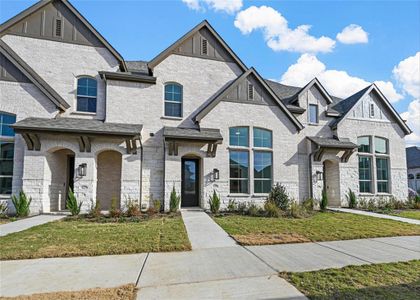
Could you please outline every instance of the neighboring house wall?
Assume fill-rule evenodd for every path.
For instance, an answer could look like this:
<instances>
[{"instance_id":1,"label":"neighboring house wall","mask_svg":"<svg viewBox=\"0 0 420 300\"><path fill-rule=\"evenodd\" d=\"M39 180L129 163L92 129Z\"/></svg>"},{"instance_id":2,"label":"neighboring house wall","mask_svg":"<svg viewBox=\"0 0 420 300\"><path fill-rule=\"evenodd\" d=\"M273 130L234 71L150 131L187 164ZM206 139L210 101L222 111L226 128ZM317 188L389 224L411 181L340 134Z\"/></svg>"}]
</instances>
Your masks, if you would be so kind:
<instances>
[{"instance_id":1,"label":"neighboring house wall","mask_svg":"<svg viewBox=\"0 0 420 300\"><path fill-rule=\"evenodd\" d=\"M64 100L70 104L71 108L65 112L65 116L86 117L100 119L105 119L105 82L99 78L98 71L116 71L119 65L118 61L106 48L66 43L56 41L12 35L6 35L1 38L11 48L38 74L56 91L62 96ZM97 114L83 113L76 113L76 104L77 78L83 75L91 76L96 79L98 84L97 91Z\"/></svg>"},{"instance_id":2,"label":"neighboring house wall","mask_svg":"<svg viewBox=\"0 0 420 300\"><path fill-rule=\"evenodd\" d=\"M416 168L409 168L407 171L409 177L408 182L408 187L420 194L420 167ZM410 174L412 177L412 179L410 179Z\"/></svg>"},{"instance_id":3,"label":"neighboring house wall","mask_svg":"<svg viewBox=\"0 0 420 300\"><path fill-rule=\"evenodd\" d=\"M234 63L228 63L220 61L172 54L155 67L154 74L157 78L156 84L148 84L107 80L107 117L105 121L143 124L142 137L143 155L142 198L148 205L152 198L160 200L164 199L164 149L162 133L163 126L172 126L193 127L192 114L204 103L209 100L226 85L237 77L241 72L238 66ZM164 85L168 82L175 82L183 85L183 118L169 118L164 116ZM218 127L217 122L210 127Z\"/></svg>"}]
</instances>

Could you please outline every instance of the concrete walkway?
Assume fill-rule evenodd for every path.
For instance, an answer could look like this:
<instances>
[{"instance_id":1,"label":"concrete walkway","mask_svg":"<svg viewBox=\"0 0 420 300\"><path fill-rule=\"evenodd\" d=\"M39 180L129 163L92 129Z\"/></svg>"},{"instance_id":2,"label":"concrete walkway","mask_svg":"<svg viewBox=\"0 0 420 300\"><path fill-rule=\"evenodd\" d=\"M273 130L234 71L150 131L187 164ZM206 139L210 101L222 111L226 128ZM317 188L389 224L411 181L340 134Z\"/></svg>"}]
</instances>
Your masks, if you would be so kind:
<instances>
[{"instance_id":1,"label":"concrete walkway","mask_svg":"<svg viewBox=\"0 0 420 300\"><path fill-rule=\"evenodd\" d=\"M217 224L212 220L210 216L201 209L197 209L182 209L181 212L182 216L187 232L193 250L210 248L229 247L237 246L236 242Z\"/></svg>"},{"instance_id":2,"label":"concrete walkway","mask_svg":"<svg viewBox=\"0 0 420 300\"><path fill-rule=\"evenodd\" d=\"M368 216L380 218L393 220L412 224L420 225L420 220L418 220L406 218L395 216L384 214L377 213L359 210L354 209L342 208L335 208L329 207L328 209L332 211L342 212Z\"/></svg>"},{"instance_id":3,"label":"concrete walkway","mask_svg":"<svg viewBox=\"0 0 420 300\"><path fill-rule=\"evenodd\" d=\"M59 220L65 217L65 215L40 215L36 216L30 217L24 219L15 221L0 225L0 236L4 236L8 234L25 230L35 226L41 225L50 222L54 221Z\"/></svg>"}]
</instances>

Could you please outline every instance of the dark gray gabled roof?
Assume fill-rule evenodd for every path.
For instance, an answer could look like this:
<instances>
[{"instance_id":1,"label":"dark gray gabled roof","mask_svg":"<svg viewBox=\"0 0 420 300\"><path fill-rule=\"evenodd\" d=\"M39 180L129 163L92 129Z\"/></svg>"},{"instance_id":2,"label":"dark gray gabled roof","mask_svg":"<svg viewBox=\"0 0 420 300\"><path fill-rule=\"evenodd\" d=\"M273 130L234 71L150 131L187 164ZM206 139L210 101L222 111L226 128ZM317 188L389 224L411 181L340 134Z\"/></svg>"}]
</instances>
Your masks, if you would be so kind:
<instances>
[{"instance_id":1,"label":"dark gray gabled roof","mask_svg":"<svg viewBox=\"0 0 420 300\"><path fill-rule=\"evenodd\" d=\"M302 89L301 87L298 87L286 85L271 80L265 79L265 81L267 84L273 91L282 101L285 105L290 104L290 101L295 98L295 96L299 94Z\"/></svg>"},{"instance_id":2,"label":"dark gray gabled roof","mask_svg":"<svg viewBox=\"0 0 420 300\"><path fill-rule=\"evenodd\" d=\"M0 52L14 65L36 86L61 110L63 111L70 107L70 106L52 87L35 72L32 68L11 49L5 42L0 39Z\"/></svg>"},{"instance_id":3,"label":"dark gray gabled roof","mask_svg":"<svg viewBox=\"0 0 420 300\"><path fill-rule=\"evenodd\" d=\"M18 132L18 133L23 131L46 132L74 133L83 134L103 135L122 136L134 136L139 135L142 129L142 125L138 124L110 123L104 122L100 120L72 118L65 118L63 117L54 119L40 118L35 118L31 117L22 120L10 126Z\"/></svg>"},{"instance_id":4,"label":"dark gray gabled roof","mask_svg":"<svg viewBox=\"0 0 420 300\"><path fill-rule=\"evenodd\" d=\"M407 166L408 169L415 168L420 168L420 147L414 146L406 148L406 152Z\"/></svg>"},{"instance_id":5,"label":"dark gray gabled roof","mask_svg":"<svg viewBox=\"0 0 420 300\"><path fill-rule=\"evenodd\" d=\"M228 94L233 86L238 82L249 76L251 74L253 74L257 80L271 96L281 109L287 116L290 120L296 127L299 131L303 129L303 126L296 118L286 106L272 90L268 85L262 78L254 68L250 68L240 76L238 77L228 85L215 97L210 101L203 106L197 111L193 117L194 121L198 122L206 115L221 101L224 96Z\"/></svg>"},{"instance_id":6,"label":"dark gray gabled roof","mask_svg":"<svg viewBox=\"0 0 420 300\"><path fill-rule=\"evenodd\" d=\"M143 61L140 60L136 61L125 61L127 68L128 71L134 73L139 73L147 75L149 75L149 70L148 63L147 61Z\"/></svg>"},{"instance_id":7,"label":"dark gray gabled roof","mask_svg":"<svg viewBox=\"0 0 420 300\"><path fill-rule=\"evenodd\" d=\"M236 63L240 66L243 71L247 70L246 66L236 54L215 30L209 23L207 20L204 20L171 45L151 60L148 64L151 69L152 69L164 59L171 54L172 50L178 47L185 41L192 36L201 29L205 27L208 29L215 38L225 49L232 57Z\"/></svg>"},{"instance_id":8,"label":"dark gray gabled roof","mask_svg":"<svg viewBox=\"0 0 420 300\"><path fill-rule=\"evenodd\" d=\"M346 149L354 149L358 147L357 145L349 141L336 139L334 138L313 137L306 137L310 140L319 146L325 148Z\"/></svg>"},{"instance_id":9,"label":"dark gray gabled roof","mask_svg":"<svg viewBox=\"0 0 420 300\"><path fill-rule=\"evenodd\" d=\"M65 0L41 0L10 19L0 25L0 36L9 28L26 17L32 14L37 11L41 8L50 3L54 1L60 1L81 21L99 40L114 56L119 61L121 69L124 71L128 70L122 57L112 46L93 26L69 1Z\"/></svg>"},{"instance_id":10,"label":"dark gray gabled roof","mask_svg":"<svg viewBox=\"0 0 420 300\"><path fill-rule=\"evenodd\" d=\"M164 127L163 136L167 139L193 140L200 141L222 141L223 139L219 129L203 128L188 128L168 127Z\"/></svg>"}]
</instances>

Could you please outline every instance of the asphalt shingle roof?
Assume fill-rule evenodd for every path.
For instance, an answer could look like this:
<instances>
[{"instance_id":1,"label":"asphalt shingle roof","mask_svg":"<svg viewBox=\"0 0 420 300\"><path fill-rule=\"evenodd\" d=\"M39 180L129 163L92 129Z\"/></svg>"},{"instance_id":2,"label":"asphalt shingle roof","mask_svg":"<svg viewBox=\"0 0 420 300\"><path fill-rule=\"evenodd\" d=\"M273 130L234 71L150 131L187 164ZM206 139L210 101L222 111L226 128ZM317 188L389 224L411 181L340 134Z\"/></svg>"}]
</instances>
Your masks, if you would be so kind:
<instances>
[{"instance_id":1,"label":"asphalt shingle roof","mask_svg":"<svg viewBox=\"0 0 420 300\"><path fill-rule=\"evenodd\" d=\"M73 118L61 118L51 119L30 117L20 121L11 126L16 130L31 130L53 132L79 133L92 134L101 134L121 136L132 136L140 134L143 125L137 124L109 123L98 120Z\"/></svg>"},{"instance_id":2,"label":"asphalt shingle roof","mask_svg":"<svg viewBox=\"0 0 420 300\"><path fill-rule=\"evenodd\" d=\"M285 105L290 104L295 97L302 89L301 87L298 87L286 85L273 81L265 79L265 81L268 85L273 91L282 101Z\"/></svg>"},{"instance_id":3,"label":"asphalt shingle roof","mask_svg":"<svg viewBox=\"0 0 420 300\"><path fill-rule=\"evenodd\" d=\"M164 131L163 134L165 138L181 139L196 140L216 141L223 140L222 136L219 129L203 128L198 129L190 128L167 127L164 127Z\"/></svg>"},{"instance_id":4,"label":"asphalt shingle roof","mask_svg":"<svg viewBox=\"0 0 420 300\"><path fill-rule=\"evenodd\" d=\"M148 62L146 61L142 61L138 60L140 61L125 61L126 67L127 65L127 70L130 72L136 73L149 74Z\"/></svg>"}]
</instances>

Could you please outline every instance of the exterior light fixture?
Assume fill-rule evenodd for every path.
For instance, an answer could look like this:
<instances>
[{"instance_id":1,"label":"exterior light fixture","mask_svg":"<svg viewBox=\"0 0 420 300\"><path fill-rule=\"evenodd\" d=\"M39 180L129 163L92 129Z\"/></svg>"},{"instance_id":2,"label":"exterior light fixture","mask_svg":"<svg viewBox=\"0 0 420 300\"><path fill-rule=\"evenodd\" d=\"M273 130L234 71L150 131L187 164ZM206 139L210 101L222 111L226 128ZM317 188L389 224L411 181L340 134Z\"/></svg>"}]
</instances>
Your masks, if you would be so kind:
<instances>
[{"instance_id":1,"label":"exterior light fixture","mask_svg":"<svg viewBox=\"0 0 420 300\"><path fill-rule=\"evenodd\" d=\"M87 164L85 163L83 163L78 166L77 171L79 177L83 177L86 176L87 172Z\"/></svg>"},{"instance_id":2,"label":"exterior light fixture","mask_svg":"<svg viewBox=\"0 0 420 300\"><path fill-rule=\"evenodd\" d=\"M219 170L215 168L214 170L213 168L213 176L214 180L219 180L220 176L219 174Z\"/></svg>"},{"instance_id":3,"label":"exterior light fixture","mask_svg":"<svg viewBox=\"0 0 420 300\"><path fill-rule=\"evenodd\" d=\"M323 181L323 172L319 171L316 171L316 176L317 180L321 181L322 179Z\"/></svg>"}]
</instances>

